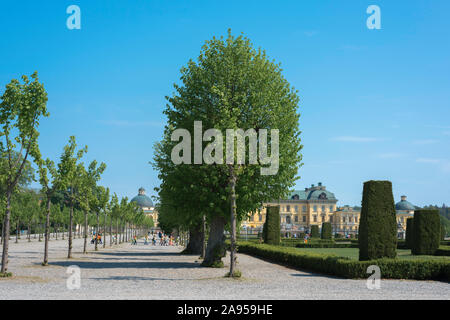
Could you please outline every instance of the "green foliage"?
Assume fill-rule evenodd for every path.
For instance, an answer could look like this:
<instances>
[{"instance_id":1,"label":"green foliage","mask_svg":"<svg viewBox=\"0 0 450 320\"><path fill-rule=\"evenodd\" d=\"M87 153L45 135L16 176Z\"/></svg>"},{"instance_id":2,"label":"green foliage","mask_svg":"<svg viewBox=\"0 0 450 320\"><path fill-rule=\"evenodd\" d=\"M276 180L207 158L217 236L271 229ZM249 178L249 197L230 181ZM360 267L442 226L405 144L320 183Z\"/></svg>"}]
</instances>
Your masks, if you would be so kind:
<instances>
[{"instance_id":1,"label":"green foliage","mask_svg":"<svg viewBox=\"0 0 450 320\"><path fill-rule=\"evenodd\" d=\"M397 238L397 231L396 214L392 189L392 183L389 181L376 181L372 180L364 183L360 223L359 230L359 261L378 259L384 257L391 258L395 258L396 254Z\"/></svg>"},{"instance_id":2,"label":"green foliage","mask_svg":"<svg viewBox=\"0 0 450 320\"><path fill-rule=\"evenodd\" d=\"M435 251L434 255L437 256L450 256L450 246L441 246Z\"/></svg>"},{"instance_id":3,"label":"green foliage","mask_svg":"<svg viewBox=\"0 0 450 320\"><path fill-rule=\"evenodd\" d=\"M438 248L440 243L441 231L439 214L438 210L428 209L423 209L414 211L413 235L413 239L412 253L415 255L433 255Z\"/></svg>"},{"instance_id":4,"label":"green foliage","mask_svg":"<svg viewBox=\"0 0 450 320\"><path fill-rule=\"evenodd\" d=\"M280 244L280 216L279 212L280 208L279 206L268 206L266 210L266 229L264 241L266 243L276 245Z\"/></svg>"},{"instance_id":5,"label":"green foliage","mask_svg":"<svg viewBox=\"0 0 450 320\"><path fill-rule=\"evenodd\" d=\"M332 238L332 226L330 222L324 222L322 225L321 235L321 239L326 239L331 240Z\"/></svg>"},{"instance_id":6,"label":"green foliage","mask_svg":"<svg viewBox=\"0 0 450 320\"><path fill-rule=\"evenodd\" d=\"M321 237L319 235L319 227L316 225L312 225L311 228L311 238L317 238Z\"/></svg>"},{"instance_id":7,"label":"green foliage","mask_svg":"<svg viewBox=\"0 0 450 320\"><path fill-rule=\"evenodd\" d=\"M408 218L406 221L406 235L405 240L406 244L406 248L411 249L412 249L414 236L413 235L413 228L414 218Z\"/></svg>"},{"instance_id":8,"label":"green foliage","mask_svg":"<svg viewBox=\"0 0 450 320\"><path fill-rule=\"evenodd\" d=\"M321 254L323 253L302 252L295 248L283 247L264 244L257 244L245 242L239 242L239 252L255 256L277 263L304 270L339 276L354 279L368 279L367 268L371 265L376 265L380 267L382 279L409 279L426 280L437 279L450 281L450 262L443 260L402 260L386 258L366 261L359 261L344 257L340 257L334 254Z\"/></svg>"}]
</instances>

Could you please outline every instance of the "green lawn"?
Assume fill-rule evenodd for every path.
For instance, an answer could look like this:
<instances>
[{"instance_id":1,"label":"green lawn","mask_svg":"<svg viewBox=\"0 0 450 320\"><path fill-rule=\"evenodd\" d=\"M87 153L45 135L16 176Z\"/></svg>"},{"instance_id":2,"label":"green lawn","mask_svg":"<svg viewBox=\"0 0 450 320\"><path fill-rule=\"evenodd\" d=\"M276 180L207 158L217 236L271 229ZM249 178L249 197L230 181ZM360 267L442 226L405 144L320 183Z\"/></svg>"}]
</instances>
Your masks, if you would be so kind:
<instances>
[{"instance_id":1,"label":"green lawn","mask_svg":"<svg viewBox=\"0 0 450 320\"><path fill-rule=\"evenodd\" d=\"M359 248L297 248L296 250L303 252L307 252L329 254L333 254L344 257L348 257L352 259L358 260L359 256ZM437 256L421 255L419 256L411 255L411 250L407 249L397 249L397 258L402 259L414 260L419 259L426 259L445 260L450 261L450 257L444 256Z\"/></svg>"}]
</instances>

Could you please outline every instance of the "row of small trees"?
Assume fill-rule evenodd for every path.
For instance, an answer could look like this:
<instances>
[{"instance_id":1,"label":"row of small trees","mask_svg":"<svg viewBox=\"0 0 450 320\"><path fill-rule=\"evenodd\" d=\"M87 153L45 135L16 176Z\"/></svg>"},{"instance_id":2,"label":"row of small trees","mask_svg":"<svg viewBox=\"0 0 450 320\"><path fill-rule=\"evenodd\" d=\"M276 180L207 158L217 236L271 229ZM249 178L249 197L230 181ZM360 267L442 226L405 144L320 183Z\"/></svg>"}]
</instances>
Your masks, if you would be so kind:
<instances>
[{"instance_id":1,"label":"row of small trees","mask_svg":"<svg viewBox=\"0 0 450 320\"><path fill-rule=\"evenodd\" d=\"M84 253L86 253L90 213L96 216L95 226L98 232L100 228L100 216L103 216L104 230L109 216L110 228L115 222L117 234L120 230L131 230L135 232L142 227L153 224L134 203L129 203L125 197L119 202L115 193L110 201L109 189L96 185L107 166L103 163L98 164L95 159L86 166L81 160L87 150L87 146L77 150L75 137L71 136L60 157L59 161L56 165L52 160L43 158L40 152L38 142L40 118L49 116L46 106L47 94L35 71L30 80L27 76L22 76L22 83L14 78L7 86L0 104L0 192L2 213L2 240L3 248L0 275L7 275L9 243L12 221L16 224L16 235L18 233L21 220L30 226L33 222L41 225L43 220L45 241L43 265L48 265L48 250L51 224L56 225L60 223L68 227L68 258L72 258L74 215L75 211L82 212L83 218ZM42 188L38 196L29 192L23 195L23 187L35 178L31 164L30 157L37 167L37 176Z\"/></svg>"}]
</instances>

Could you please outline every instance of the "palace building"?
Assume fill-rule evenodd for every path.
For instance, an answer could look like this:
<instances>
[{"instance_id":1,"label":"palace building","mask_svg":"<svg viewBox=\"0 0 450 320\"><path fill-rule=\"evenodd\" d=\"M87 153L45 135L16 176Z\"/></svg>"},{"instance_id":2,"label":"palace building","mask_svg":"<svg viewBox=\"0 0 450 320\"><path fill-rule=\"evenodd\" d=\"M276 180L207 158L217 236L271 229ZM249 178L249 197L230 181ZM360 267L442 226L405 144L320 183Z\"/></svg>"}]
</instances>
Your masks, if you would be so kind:
<instances>
[{"instance_id":1,"label":"palace building","mask_svg":"<svg viewBox=\"0 0 450 320\"><path fill-rule=\"evenodd\" d=\"M395 204L396 214L397 226L398 238L405 239L406 233L406 225L407 221L405 221L409 218L412 218L417 207L406 200L408 198L404 195L402 196L401 197L401 201Z\"/></svg>"},{"instance_id":2,"label":"palace building","mask_svg":"<svg viewBox=\"0 0 450 320\"><path fill-rule=\"evenodd\" d=\"M133 198L130 202L134 202L138 204L138 205L143 211L145 215L152 217L154 223L154 227L158 227L158 212L156 211L152 201L146 194L145 196L145 190L142 186L138 191L138 195Z\"/></svg>"},{"instance_id":3,"label":"palace building","mask_svg":"<svg viewBox=\"0 0 450 320\"><path fill-rule=\"evenodd\" d=\"M359 221L359 216L360 212L351 208L350 211L347 207L341 208L337 208L336 204L338 200L333 193L329 191L319 182L317 186L311 185L311 187L303 190L296 190L292 192L287 199L281 199L264 204L260 210L241 224L244 229L261 231L265 220L266 206L280 205L280 223L282 232L289 232L293 233L300 232L309 232L312 225L318 225L320 229L323 222L331 222L334 233L340 233L344 234L357 233Z\"/></svg>"}]
</instances>

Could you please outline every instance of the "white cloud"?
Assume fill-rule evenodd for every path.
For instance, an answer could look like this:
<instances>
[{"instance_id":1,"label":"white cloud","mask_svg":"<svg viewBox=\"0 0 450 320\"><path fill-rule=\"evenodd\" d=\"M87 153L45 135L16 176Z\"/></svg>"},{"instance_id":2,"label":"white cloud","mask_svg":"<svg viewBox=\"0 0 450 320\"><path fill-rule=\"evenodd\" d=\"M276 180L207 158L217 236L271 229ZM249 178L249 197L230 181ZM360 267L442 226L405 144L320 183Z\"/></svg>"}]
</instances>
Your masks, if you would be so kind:
<instances>
[{"instance_id":1,"label":"white cloud","mask_svg":"<svg viewBox=\"0 0 450 320\"><path fill-rule=\"evenodd\" d=\"M432 164L430 165L435 165L439 166L442 171L446 173L450 173L450 160L445 159L433 158L420 158L416 159L416 162L423 163Z\"/></svg>"},{"instance_id":2,"label":"white cloud","mask_svg":"<svg viewBox=\"0 0 450 320\"><path fill-rule=\"evenodd\" d=\"M339 137L334 137L330 140L336 141L347 142L371 142L380 141L382 140L378 138L368 137L348 136L337 136Z\"/></svg>"}]
</instances>

